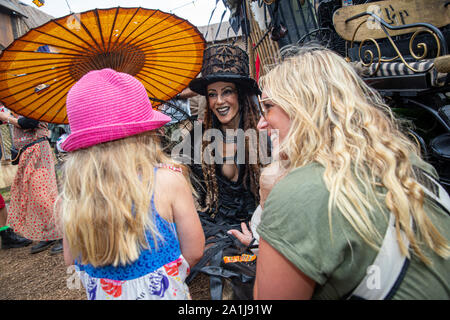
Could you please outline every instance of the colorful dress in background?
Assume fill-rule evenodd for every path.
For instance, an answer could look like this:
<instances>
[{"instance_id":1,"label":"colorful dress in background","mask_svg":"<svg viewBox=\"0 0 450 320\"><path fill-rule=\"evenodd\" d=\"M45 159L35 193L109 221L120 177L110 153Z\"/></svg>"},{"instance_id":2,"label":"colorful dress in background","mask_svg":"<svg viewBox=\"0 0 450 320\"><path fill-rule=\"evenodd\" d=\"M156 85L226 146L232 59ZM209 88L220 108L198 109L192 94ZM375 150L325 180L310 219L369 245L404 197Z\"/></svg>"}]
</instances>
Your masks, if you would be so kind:
<instances>
[{"instance_id":1,"label":"colorful dress in background","mask_svg":"<svg viewBox=\"0 0 450 320\"><path fill-rule=\"evenodd\" d=\"M8 215L8 223L14 230L14 231L31 240L39 240L44 241L62 239L62 232L56 228L54 214L54 203L58 193L54 165L54 156L47 139L28 148L22 153L15 178L11 186L11 197ZM45 123L39 123L35 129L23 129L15 127L13 132L14 146L18 149L42 137L48 137L49 132Z\"/></svg>"}]
</instances>

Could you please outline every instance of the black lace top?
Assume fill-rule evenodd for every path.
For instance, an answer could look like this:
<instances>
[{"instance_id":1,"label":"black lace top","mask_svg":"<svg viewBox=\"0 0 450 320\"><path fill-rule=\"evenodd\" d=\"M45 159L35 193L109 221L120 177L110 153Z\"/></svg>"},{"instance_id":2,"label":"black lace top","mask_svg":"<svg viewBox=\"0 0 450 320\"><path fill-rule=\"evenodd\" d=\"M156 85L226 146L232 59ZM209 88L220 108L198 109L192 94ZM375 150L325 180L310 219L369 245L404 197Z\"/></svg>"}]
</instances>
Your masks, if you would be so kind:
<instances>
[{"instance_id":1,"label":"black lace top","mask_svg":"<svg viewBox=\"0 0 450 320\"><path fill-rule=\"evenodd\" d=\"M243 175L244 169L244 165L238 165L239 171L239 176L237 181L235 182L223 176L221 165L216 165L216 176L219 193L217 211L213 212L209 212L209 216L214 214L214 219L218 222L222 221L228 224L235 224L243 221L247 221L251 219L252 214L256 208L255 198L249 188L250 183L248 177L245 185ZM197 191L199 196L199 202L201 206L206 206L206 185L204 181L201 165L191 165L191 173L194 177L193 181L194 187Z\"/></svg>"}]
</instances>

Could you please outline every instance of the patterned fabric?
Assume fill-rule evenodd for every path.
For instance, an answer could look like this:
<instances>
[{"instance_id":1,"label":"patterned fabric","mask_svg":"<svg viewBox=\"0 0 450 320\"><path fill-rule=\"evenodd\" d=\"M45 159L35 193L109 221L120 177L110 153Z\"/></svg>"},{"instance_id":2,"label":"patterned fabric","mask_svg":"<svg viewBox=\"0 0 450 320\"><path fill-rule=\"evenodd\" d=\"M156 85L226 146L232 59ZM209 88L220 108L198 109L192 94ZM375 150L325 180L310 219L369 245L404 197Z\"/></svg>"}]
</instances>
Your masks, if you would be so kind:
<instances>
[{"instance_id":1,"label":"patterned fabric","mask_svg":"<svg viewBox=\"0 0 450 320\"><path fill-rule=\"evenodd\" d=\"M205 49L203 65L201 70L202 76L206 76L219 73L239 75L245 77L249 77L249 65L248 63L249 59L247 53L237 46L225 45L215 45Z\"/></svg>"},{"instance_id":2,"label":"patterned fabric","mask_svg":"<svg viewBox=\"0 0 450 320\"><path fill-rule=\"evenodd\" d=\"M218 81L234 82L240 85L241 88L256 94L261 94L256 81L250 77L249 68L249 58L246 52L237 46L222 44L218 45L213 45L205 49L201 73L201 77L193 79L189 85L190 89L202 95L206 95L205 89L207 84Z\"/></svg>"},{"instance_id":3,"label":"patterned fabric","mask_svg":"<svg viewBox=\"0 0 450 320\"><path fill-rule=\"evenodd\" d=\"M189 290L184 281L189 273L189 267L187 262L181 254L176 260L170 262L151 272L138 278L126 280L117 280L113 279L92 277L87 271L80 269L80 266L76 266L80 279L84 286L89 300L185 300L191 300Z\"/></svg>"},{"instance_id":4,"label":"patterned fabric","mask_svg":"<svg viewBox=\"0 0 450 320\"><path fill-rule=\"evenodd\" d=\"M5 202L3 197L0 193L0 209L3 209L5 206Z\"/></svg>"},{"instance_id":5,"label":"patterned fabric","mask_svg":"<svg viewBox=\"0 0 450 320\"><path fill-rule=\"evenodd\" d=\"M21 156L16 175L11 186L11 198L8 213L8 223L14 230L14 231L31 240L55 240L63 238L61 232L56 228L53 213L54 202L57 196L57 185L54 164L54 155L47 140L43 141L26 149ZM48 135L47 125L41 123L37 129L27 130L23 130L14 126L14 144L18 149L37 139Z\"/></svg>"},{"instance_id":6,"label":"patterned fabric","mask_svg":"<svg viewBox=\"0 0 450 320\"><path fill-rule=\"evenodd\" d=\"M157 246L150 231L146 231L146 237L149 249L143 249L138 259L129 265L115 267L111 265L97 268L90 265L82 265L76 262L76 268L86 291L89 300L108 300L112 299L125 300L138 300L142 299L153 300L160 300L191 299L188 287L185 282L190 270L188 263L182 255L176 232L176 225L165 220L158 214L154 202L154 196L151 197L151 212L153 221L163 239L157 238Z\"/></svg>"},{"instance_id":7,"label":"patterned fabric","mask_svg":"<svg viewBox=\"0 0 450 320\"><path fill-rule=\"evenodd\" d=\"M46 123L41 122L36 129L23 129L13 126L13 134L14 146L19 149L28 144L40 138L45 137L49 135L48 127Z\"/></svg>"},{"instance_id":8,"label":"patterned fabric","mask_svg":"<svg viewBox=\"0 0 450 320\"><path fill-rule=\"evenodd\" d=\"M419 73L427 72L430 74L431 86L442 86L445 82L446 74L442 73L438 73L435 68L432 60L422 60L424 61L411 62L407 63L412 67L420 72L415 72L407 67L403 62L385 62L381 63L380 67L375 74L374 73L378 65L377 63L371 64L369 68L370 74L373 74L376 76L394 76L411 75Z\"/></svg>"}]
</instances>

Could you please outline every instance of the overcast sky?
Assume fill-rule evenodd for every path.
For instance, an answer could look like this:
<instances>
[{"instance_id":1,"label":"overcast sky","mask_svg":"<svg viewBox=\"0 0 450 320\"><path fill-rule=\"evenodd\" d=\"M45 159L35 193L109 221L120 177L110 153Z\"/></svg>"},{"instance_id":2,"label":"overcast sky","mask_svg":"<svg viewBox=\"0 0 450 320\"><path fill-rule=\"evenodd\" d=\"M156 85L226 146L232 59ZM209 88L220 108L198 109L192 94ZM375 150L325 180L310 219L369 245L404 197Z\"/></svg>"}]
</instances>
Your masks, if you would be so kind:
<instances>
[{"instance_id":1,"label":"overcast sky","mask_svg":"<svg viewBox=\"0 0 450 320\"><path fill-rule=\"evenodd\" d=\"M68 4L73 12L81 12L96 8L108 8L120 6L123 7L141 7L153 9L157 9L174 14L187 20L197 26L202 26L207 25L211 15L216 5L216 0L66 0L45 0L45 4L39 8L41 10L55 17L56 18L70 14ZM218 23L225 9L223 5L222 0L218 0L217 8L214 13L210 23ZM38 8L32 3L32 0L19 0L22 2ZM227 12L223 20L228 22L229 16L229 12Z\"/></svg>"}]
</instances>

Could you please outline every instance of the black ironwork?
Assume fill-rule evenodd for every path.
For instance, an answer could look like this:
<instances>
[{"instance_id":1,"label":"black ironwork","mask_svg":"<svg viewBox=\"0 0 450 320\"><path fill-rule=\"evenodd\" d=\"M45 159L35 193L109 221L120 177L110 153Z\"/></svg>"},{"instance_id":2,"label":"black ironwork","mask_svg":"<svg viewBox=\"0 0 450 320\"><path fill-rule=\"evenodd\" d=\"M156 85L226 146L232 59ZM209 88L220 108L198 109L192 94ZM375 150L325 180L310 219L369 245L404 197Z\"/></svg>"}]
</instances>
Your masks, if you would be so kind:
<instances>
[{"instance_id":1,"label":"black ironwork","mask_svg":"<svg viewBox=\"0 0 450 320\"><path fill-rule=\"evenodd\" d=\"M370 12L362 12L345 20L345 23L356 19L365 16L370 16L376 20L380 23L382 28L387 28L391 30L399 30L411 28L416 27L424 27L433 31L439 39L441 45L442 51L442 55L446 55L448 53L447 44L445 38L439 28L438 28L431 24L427 23L418 23L406 24L399 26L394 26L389 24L381 18L375 14ZM384 29L383 29L387 37L390 37L388 32Z\"/></svg>"},{"instance_id":2,"label":"black ironwork","mask_svg":"<svg viewBox=\"0 0 450 320\"><path fill-rule=\"evenodd\" d=\"M319 25L317 19L315 11L310 0L306 0L302 6L300 0L278 0L268 6L274 28L281 25L287 28L287 34L279 39L275 38L277 40L280 47L290 44L295 44L305 35L316 29Z\"/></svg>"},{"instance_id":3,"label":"black ironwork","mask_svg":"<svg viewBox=\"0 0 450 320\"><path fill-rule=\"evenodd\" d=\"M397 118L401 119L406 124L405 128L420 145L423 158L433 165L438 173L442 184L450 193L450 116L450 97L446 96L450 90L448 73L445 77L445 83L437 85L431 81L431 73L438 75L436 70L428 69L424 72L415 72L411 74L398 74L394 73L382 76L377 73L364 79L369 85L378 90L389 104ZM375 14L367 12L362 12L347 19L345 23L365 16L369 16L379 23L387 38L378 40L376 45L368 41L367 46L363 40L363 46L349 50L349 57L354 61L362 59L360 52L378 52L377 63L371 60L372 66L383 61L390 61L389 57L401 57L401 63L411 70L410 63L418 59L411 51L412 45L411 41L419 32L392 37L387 30L398 30L421 27L431 30L434 38L431 42L429 34L416 36L415 41L427 47L429 53L420 62L427 63L435 57L448 54L448 41L450 34L448 26L440 29L428 23L423 22L398 26L391 25Z\"/></svg>"}]
</instances>

